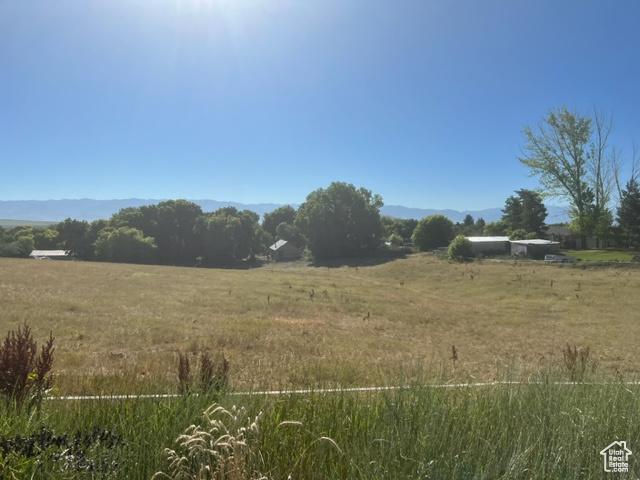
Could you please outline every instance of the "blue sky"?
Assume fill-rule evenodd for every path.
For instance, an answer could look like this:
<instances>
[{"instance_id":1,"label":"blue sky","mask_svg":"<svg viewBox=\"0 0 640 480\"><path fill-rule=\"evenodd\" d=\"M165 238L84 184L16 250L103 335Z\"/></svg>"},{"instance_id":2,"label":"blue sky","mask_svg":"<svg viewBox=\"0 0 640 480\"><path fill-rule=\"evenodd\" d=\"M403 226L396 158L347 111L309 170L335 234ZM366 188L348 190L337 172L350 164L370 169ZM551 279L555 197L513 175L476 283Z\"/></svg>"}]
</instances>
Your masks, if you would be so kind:
<instances>
[{"instance_id":1,"label":"blue sky","mask_svg":"<svg viewBox=\"0 0 640 480\"><path fill-rule=\"evenodd\" d=\"M537 123L549 109L563 105L588 113L597 107L614 116L613 142L629 159L634 142L640 142L640 64L639 3L631 1L557 0L516 1L512 0L303 0L149 0L35 1L3 0L0 6L0 200L83 198L205 198L246 203L301 203L309 192L339 179L380 193L386 204L423 208L479 209L502 206L516 188L536 188L538 183L517 160L523 143L522 126Z\"/></svg>"}]
</instances>

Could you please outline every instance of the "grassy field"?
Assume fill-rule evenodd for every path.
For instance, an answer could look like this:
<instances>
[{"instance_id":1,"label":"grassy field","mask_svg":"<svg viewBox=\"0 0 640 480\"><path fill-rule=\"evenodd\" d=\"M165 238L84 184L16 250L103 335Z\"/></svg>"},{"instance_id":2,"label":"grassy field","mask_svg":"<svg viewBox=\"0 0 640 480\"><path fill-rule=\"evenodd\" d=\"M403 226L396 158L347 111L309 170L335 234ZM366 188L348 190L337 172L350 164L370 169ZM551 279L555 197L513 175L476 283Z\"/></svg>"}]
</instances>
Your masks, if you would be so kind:
<instances>
[{"instance_id":1,"label":"grassy field","mask_svg":"<svg viewBox=\"0 0 640 480\"><path fill-rule=\"evenodd\" d=\"M353 479L421 478L490 479L603 478L602 449L616 440L625 440L635 456L640 436L640 387L621 382L636 380L639 366L635 314L640 271L627 266L598 268L528 262L494 262L455 264L422 254L357 266L310 266L304 263L271 265L251 270L218 270L71 262L0 259L0 331L8 331L27 321L40 343L51 330L56 338L54 369L58 394L177 392L177 351L223 353L231 365L230 392L217 395L151 399L69 401L49 400L31 414L0 402L0 478L144 479L162 470L172 478L213 478L193 473L204 465L224 464L235 470L220 478L337 478ZM410 388L377 392L353 392L271 395L235 393L265 388L400 385ZM567 343L589 353L586 371L576 379L599 384L557 384L576 377L564 362ZM428 384L493 380L524 380L529 383L445 388ZM173 449L184 476L172 470L164 448ZM230 412L202 416L205 409L217 401ZM631 458L629 477L640 475L640 463ZM183 446L174 441L184 431Z\"/></svg>"},{"instance_id":2,"label":"grassy field","mask_svg":"<svg viewBox=\"0 0 640 480\"><path fill-rule=\"evenodd\" d=\"M47 227L53 225L58 222L43 221L31 220L4 219L0 219L0 226L9 229L18 226Z\"/></svg>"},{"instance_id":3,"label":"grassy field","mask_svg":"<svg viewBox=\"0 0 640 480\"><path fill-rule=\"evenodd\" d=\"M262 389L315 386L394 385L400 377L409 380L429 370L434 381L483 381L514 376L522 378L537 370L562 366L565 345L589 348L598 371L632 380L640 369L640 326L636 320L640 270L628 268L586 268L529 262L492 262L454 264L421 254L368 266L313 267L303 263L270 265L250 270L199 269L133 265L0 259L0 333L28 322L39 342L51 331L57 339L55 369L59 393L114 393L123 382L130 382L142 394L154 389L176 391L177 351L194 354L207 350L215 356L223 352L231 367L231 385L238 389ZM457 360L453 360L452 345L456 348Z\"/></svg>"}]
</instances>

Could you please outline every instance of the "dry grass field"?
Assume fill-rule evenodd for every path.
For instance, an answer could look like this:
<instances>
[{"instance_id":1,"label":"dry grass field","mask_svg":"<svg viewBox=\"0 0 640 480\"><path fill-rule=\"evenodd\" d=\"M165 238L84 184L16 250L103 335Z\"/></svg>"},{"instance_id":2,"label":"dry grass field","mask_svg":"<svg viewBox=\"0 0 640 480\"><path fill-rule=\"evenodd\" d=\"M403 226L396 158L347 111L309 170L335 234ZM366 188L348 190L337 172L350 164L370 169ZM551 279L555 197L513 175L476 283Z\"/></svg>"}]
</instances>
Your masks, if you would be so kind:
<instances>
[{"instance_id":1,"label":"dry grass field","mask_svg":"<svg viewBox=\"0 0 640 480\"><path fill-rule=\"evenodd\" d=\"M397 384L426 374L435 381L481 381L506 378L524 378L544 369L563 367L563 349L569 344L589 348L598 373L634 381L640 368L640 270L627 268L586 268L529 262L487 261L470 264L449 263L429 255L418 254L369 266L317 267L302 262L269 265L249 270L201 269L98 263L0 259L0 331L3 335L27 321L39 343L52 331L56 348L54 368L60 393L107 393L118 389L118 382L133 381L139 390L177 387L177 351L196 353L207 350L213 354L224 353L231 366L230 384L234 389ZM458 357L452 359L452 344Z\"/></svg>"}]
</instances>

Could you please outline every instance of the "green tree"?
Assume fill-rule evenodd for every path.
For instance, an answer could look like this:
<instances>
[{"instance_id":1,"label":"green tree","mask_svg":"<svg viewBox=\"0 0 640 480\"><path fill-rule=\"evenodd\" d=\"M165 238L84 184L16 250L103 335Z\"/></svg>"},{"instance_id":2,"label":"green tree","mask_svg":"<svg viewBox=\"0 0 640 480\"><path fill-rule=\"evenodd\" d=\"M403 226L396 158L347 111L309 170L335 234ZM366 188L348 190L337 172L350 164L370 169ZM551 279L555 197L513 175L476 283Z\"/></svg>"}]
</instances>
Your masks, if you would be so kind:
<instances>
[{"instance_id":1,"label":"green tree","mask_svg":"<svg viewBox=\"0 0 640 480\"><path fill-rule=\"evenodd\" d=\"M617 216L616 220L622 232L624 240L627 245L638 242L640 238L640 186L637 180L632 177L627 183L625 188L621 193L619 206L617 210Z\"/></svg>"},{"instance_id":2,"label":"green tree","mask_svg":"<svg viewBox=\"0 0 640 480\"><path fill-rule=\"evenodd\" d=\"M533 237L543 237L546 229L545 222L547 215L547 211L540 194L534 191L525 189L520 189L515 192L518 196L511 196L507 198L503 212L502 220L507 224L510 231L523 230L528 234L534 234Z\"/></svg>"},{"instance_id":3,"label":"green tree","mask_svg":"<svg viewBox=\"0 0 640 480\"><path fill-rule=\"evenodd\" d=\"M320 188L310 193L303 204L299 208L296 215L295 224L303 234L308 248L313 256L318 259L340 258L360 255L374 251L381 244L383 232L379 210L383 204L381 197L363 188L356 189L353 185L341 182L333 182L326 189Z\"/></svg>"},{"instance_id":4,"label":"green tree","mask_svg":"<svg viewBox=\"0 0 640 480\"><path fill-rule=\"evenodd\" d=\"M528 126L524 128L525 143L524 148L525 155L519 158L520 162L528 167L533 175L538 175L542 186L547 195L560 197L568 200L574 227L586 246L586 237L602 231L604 222L608 217L607 208L613 183L612 164L615 159L606 143L612 124L596 111L593 118L569 110L565 107L555 110L550 110L546 118L534 129Z\"/></svg>"},{"instance_id":5,"label":"green tree","mask_svg":"<svg viewBox=\"0 0 640 480\"><path fill-rule=\"evenodd\" d=\"M276 229L276 239L281 239L286 240L294 245L299 248L304 248L304 239L298 227L297 228L294 224L290 224L285 222L281 222Z\"/></svg>"},{"instance_id":6,"label":"green tree","mask_svg":"<svg viewBox=\"0 0 640 480\"><path fill-rule=\"evenodd\" d=\"M153 236L158 247L158 256L160 263L167 265L193 265L200 250L199 240L195 233L195 227L197 220L203 213L200 206L192 202L182 199L159 202L154 208L147 209L153 226L151 231L145 231L146 235Z\"/></svg>"},{"instance_id":7,"label":"green tree","mask_svg":"<svg viewBox=\"0 0 640 480\"><path fill-rule=\"evenodd\" d=\"M514 196L509 196L506 200L504 209L502 209L503 214L501 220L507 224L509 230L517 230L523 228L523 208L521 198Z\"/></svg>"},{"instance_id":8,"label":"green tree","mask_svg":"<svg viewBox=\"0 0 640 480\"><path fill-rule=\"evenodd\" d=\"M181 199L164 201L154 205L146 205L138 207L129 207L122 209L111 217L109 222L112 227L130 227L140 230L146 236L153 237L154 241L157 246L157 257L159 263L169 265L184 265L193 264L200 250L200 245L194 230L197 220L203 213L200 205Z\"/></svg>"},{"instance_id":9,"label":"green tree","mask_svg":"<svg viewBox=\"0 0 640 480\"><path fill-rule=\"evenodd\" d=\"M50 250L57 249L58 245L57 232L54 228L33 228L33 235L34 245L36 249L46 250Z\"/></svg>"},{"instance_id":10,"label":"green tree","mask_svg":"<svg viewBox=\"0 0 640 480\"><path fill-rule=\"evenodd\" d=\"M69 251L73 257L83 259L90 259L93 255L93 243L97 237L89 238L89 223L85 221L81 221L68 218L63 221L56 224L55 228L57 232L58 246L63 249Z\"/></svg>"},{"instance_id":11,"label":"green tree","mask_svg":"<svg viewBox=\"0 0 640 480\"><path fill-rule=\"evenodd\" d=\"M504 220L497 221L487 222L484 227L483 234L486 236L507 236L508 230L509 230L509 226Z\"/></svg>"},{"instance_id":12,"label":"green tree","mask_svg":"<svg viewBox=\"0 0 640 480\"><path fill-rule=\"evenodd\" d=\"M198 218L195 230L200 239L202 247L202 259L204 264L211 265L223 265L247 258L263 248L258 242L260 238L258 221L260 217L255 213L247 210L239 211L234 207L224 207L210 213L206 213Z\"/></svg>"},{"instance_id":13,"label":"green tree","mask_svg":"<svg viewBox=\"0 0 640 480\"><path fill-rule=\"evenodd\" d=\"M285 205L279 207L272 211L264 214L262 225L262 228L274 238L277 237L277 228L282 223L293 226L295 220L296 210L290 205Z\"/></svg>"},{"instance_id":14,"label":"green tree","mask_svg":"<svg viewBox=\"0 0 640 480\"><path fill-rule=\"evenodd\" d=\"M111 262L132 263L154 263L156 260L156 247L153 238L144 236L143 232L137 229L130 227L119 227L115 228L106 228L102 229L95 242L96 255L99 260Z\"/></svg>"},{"instance_id":15,"label":"green tree","mask_svg":"<svg viewBox=\"0 0 640 480\"><path fill-rule=\"evenodd\" d=\"M410 241L413 233L418 223L418 219L398 219L387 216L382 216L385 233L385 238L390 239L393 235L395 239L395 244L401 244ZM398 242L398 237L402 241Z\"/></svg>"},{"instance_id":16,"label":"green tree","mask_svg":"<svg viewBox=\"0 0 640 480\"><path fill-rule=\"evenodd\" d=\"M4 244L0 249L1 250L0 255L11 257L28 257L30 253L34 250L35 244L33 232L33 228L28 226L17 226L6 232L4 236Z\"/></svg>"},{"instance_id":17,"label":"green tree","mask_svg":"<svg viewBox=\"0 0 640 480\"><path fill-rule=\"evenodd\" d=\"M464 218L462 223L455 223L455 235L471 236L480 235L482 234L482 228L484 228L484 220L480 219L478 220L482 220L482 227L479 231L474 219L472 215L467 214Z\"/></svg>"},{"instance_id":18,"label":"green tree","mask_svg":"<svg viewBox=\"0 0 640 480\"><path fill-rule=\"evenodd\" d=\"M424 218L418 222L412 236L414 244L421 250L425 251L436 248L448 246L449 242L454 238L454 225L452 221L443 215L439 214L434 214Z\"/></svg>"},{"instance_id":19,"label":"green tree","mask_svg":"<svg viewBox=\"0 0 640 480\"><path fill-rule=\"evenodd\" d=\"M464 218L463 222L463 226L466 228L471 229L475 226L475 222L473 216L469 214L467 214Z\"/></svg>"}]
</instances>

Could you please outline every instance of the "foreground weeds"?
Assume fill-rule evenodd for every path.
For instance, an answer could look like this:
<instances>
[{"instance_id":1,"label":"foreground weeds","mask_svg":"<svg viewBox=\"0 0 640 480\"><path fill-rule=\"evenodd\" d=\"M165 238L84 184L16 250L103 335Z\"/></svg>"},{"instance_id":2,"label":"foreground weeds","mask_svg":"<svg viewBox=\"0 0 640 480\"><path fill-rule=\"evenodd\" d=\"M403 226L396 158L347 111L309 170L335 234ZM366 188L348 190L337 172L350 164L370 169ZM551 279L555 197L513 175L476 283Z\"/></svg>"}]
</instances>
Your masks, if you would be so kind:
<instances>
[{"instance_id":1,"label":"foreground weeds","mask_svg":"<svg viewBox=\"0 0 640 480\"><path fill-rule=\"evenodd\" d=\"M0 417L0 478L149 479L158 472L156 478L223 479L247 478L292 479L323 478L346 479L432 478L477 479L603 478L601 450L614 441L624 441L635 454L640 436L640 387L621 384L556 383L557 377L542 373L535 383L452 387L422 386L375 392L346 392L270 395L225 394L219 398L193 395L169 399L74 401L45 401L39 416L2 411ZM82 450L82 462L72 463L68 448L78 432L86 432L92 441ZM54 443L47 445L35 439L32 450L25 451L16 441L18 434L23 438L45 438ZM631 456L630 477L640 475L640 464ZM54 438L64 438L64 447L57 448Z\"/></svg>"}]
</instances>

